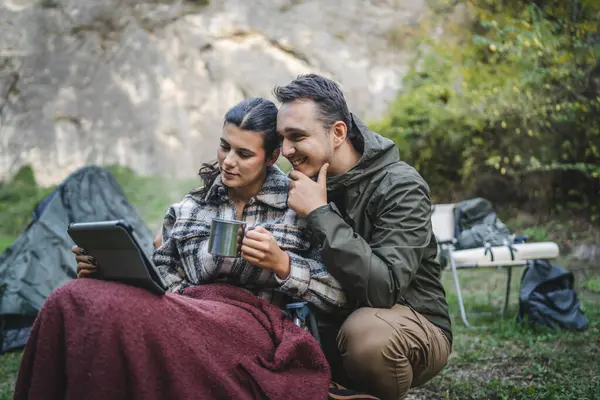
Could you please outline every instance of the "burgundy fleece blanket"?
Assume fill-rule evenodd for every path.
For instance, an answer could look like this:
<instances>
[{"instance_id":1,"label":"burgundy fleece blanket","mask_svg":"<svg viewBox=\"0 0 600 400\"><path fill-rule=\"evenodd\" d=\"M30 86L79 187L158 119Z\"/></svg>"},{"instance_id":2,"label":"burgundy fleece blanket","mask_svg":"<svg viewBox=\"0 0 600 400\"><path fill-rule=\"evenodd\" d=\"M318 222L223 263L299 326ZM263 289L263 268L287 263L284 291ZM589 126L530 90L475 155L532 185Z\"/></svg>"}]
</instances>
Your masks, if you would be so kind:
<instances>
[{"instance_id":1,"label":"burgundy fleece blanket","mask_svg":"<svg viewBox=\"0 0 600 400\"><path fill-rule=\"evenodd\" d=\"M327 399L330 374L329 367L318 344L311 335L286 319L278 308L240 289L228 285L214 284L187 289L184 295L157 296L138 288L90 279L78 279L70 282L55 290L47 300L36 320L23 356L14 395L14 399L103 399L299 399Z\"/></svg>"}]
</instances>

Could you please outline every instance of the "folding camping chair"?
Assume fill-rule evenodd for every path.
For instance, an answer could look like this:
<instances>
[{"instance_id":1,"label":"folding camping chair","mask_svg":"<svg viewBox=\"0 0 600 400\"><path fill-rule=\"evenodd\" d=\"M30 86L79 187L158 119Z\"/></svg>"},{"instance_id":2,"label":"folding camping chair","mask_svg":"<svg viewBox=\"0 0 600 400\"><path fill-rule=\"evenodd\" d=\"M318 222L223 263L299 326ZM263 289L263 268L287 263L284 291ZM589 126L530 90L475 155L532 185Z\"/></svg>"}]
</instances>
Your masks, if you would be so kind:
<instances>
[{"instance_id":1,"label":"folding camping chair","mask_svg":"<svg viewBox=\"0 0 600 400\"><path fill-rule=\"evenodd\" d=\"M524 237L514 243L507 243L503 246L492 246L488 245L484 247L461 250L456 250L454 204L439 204L433 206L432 221L433 230L440 249L439 259L443 266L450 265L456 290L462 320L466 327L471 327L467 319L462 296L457 270L469 268L495 268L500 269L505 268L507 272L507 283L502 316L506 313L508 307L513 266L525 266L529 260L541 259L548 260L558 257L559 249L556 243L550 242L524 243Z\"/></svg>"}]
</instances>

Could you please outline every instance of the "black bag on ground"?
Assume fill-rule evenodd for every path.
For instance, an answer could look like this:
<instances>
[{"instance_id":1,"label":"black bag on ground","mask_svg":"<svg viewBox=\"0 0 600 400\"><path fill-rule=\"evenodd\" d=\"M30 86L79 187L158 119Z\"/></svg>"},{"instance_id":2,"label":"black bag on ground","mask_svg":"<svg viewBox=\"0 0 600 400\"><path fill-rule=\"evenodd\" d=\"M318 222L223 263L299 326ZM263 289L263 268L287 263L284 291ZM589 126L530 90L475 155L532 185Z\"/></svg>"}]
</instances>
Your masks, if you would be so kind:
<instances>
[{"instance_id":1,"label":"black bag on ground","mask_svg":"<svg viewBox=\"0 0 600 400\"><path fill-rule=\"evenodd\" d=\"M517 319L520 323L526 316L531 324L544 326L554 329L564 329L578 331L585 329L588 325L588 321L580 307L574 287L574 277L572 273L559 266L555 265L543 260L535 260L529 262L522 276L519 303L519 313Z\"/></svg>"}]
</instances>

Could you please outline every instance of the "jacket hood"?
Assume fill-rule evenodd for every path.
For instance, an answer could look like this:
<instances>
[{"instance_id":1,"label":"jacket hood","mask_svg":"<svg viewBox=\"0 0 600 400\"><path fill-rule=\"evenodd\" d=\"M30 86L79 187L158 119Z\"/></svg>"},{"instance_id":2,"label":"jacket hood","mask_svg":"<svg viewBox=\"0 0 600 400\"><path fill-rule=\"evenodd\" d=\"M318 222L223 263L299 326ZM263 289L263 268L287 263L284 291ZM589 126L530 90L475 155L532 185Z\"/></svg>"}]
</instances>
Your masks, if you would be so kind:
<instances>
[{"instance_id":1,"label":"jacket hood","mask_svg":"<svg viewBox=\"0 0 600 400\"><path fill-rule=\"evenodd\" d=\"M351 185L368 177L374 174L387 166L400 160L398 149L393 141L380 135L368 129L362 121L352 114L352 130L362 137L364 145L363 153L358 163L346 173L326 178L328 191L335 191Z\"/></svg>"}]
</instances>

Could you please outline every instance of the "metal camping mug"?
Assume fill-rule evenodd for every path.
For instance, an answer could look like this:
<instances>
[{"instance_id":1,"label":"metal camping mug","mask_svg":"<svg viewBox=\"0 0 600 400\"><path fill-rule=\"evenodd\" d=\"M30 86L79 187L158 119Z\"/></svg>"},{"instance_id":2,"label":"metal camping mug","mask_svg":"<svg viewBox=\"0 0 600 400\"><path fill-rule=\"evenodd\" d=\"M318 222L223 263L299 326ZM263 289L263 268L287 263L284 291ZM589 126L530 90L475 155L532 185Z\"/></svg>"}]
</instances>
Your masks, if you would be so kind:
<instances>
[{"instance_id":1,"label":"metal camping mug","mask_svg":"<svg viewBox=\"0 0 600 400\"><path fill-rule=\"evenodd\" d=\"M208 250L210 254L226 257L237 257L240 255L241 247L241 241L244 235L246 224L245 222L236 220L229 220L214 218L211 223L211 226L208 245Z\"/></svg>"}]
</instances>

